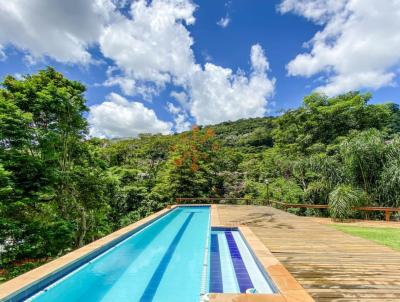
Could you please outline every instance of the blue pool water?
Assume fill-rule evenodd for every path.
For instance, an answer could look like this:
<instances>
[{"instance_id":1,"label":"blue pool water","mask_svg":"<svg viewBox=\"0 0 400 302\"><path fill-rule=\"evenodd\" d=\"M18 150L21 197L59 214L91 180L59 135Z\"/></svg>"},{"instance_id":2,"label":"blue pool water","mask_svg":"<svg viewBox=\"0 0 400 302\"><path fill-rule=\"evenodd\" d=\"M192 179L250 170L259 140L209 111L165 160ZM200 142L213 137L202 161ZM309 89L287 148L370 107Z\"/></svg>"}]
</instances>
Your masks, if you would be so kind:
<instances>
[{"instance_id":1,"label":"blue pool water","mask_svg":"<svg viewBox=\"0 0 400 302\"><path fill-rule=\"evenodd\" d=\"M181 302L198 302L200 298L203 268L203 263L210 226L209 217L209 207L178 207L105 253L94 259L43 291L30 298L29 301L40 302L54 301L61 302L85 301L152 302L164 302L168 301Z\"/></svg>"}]
</instances>

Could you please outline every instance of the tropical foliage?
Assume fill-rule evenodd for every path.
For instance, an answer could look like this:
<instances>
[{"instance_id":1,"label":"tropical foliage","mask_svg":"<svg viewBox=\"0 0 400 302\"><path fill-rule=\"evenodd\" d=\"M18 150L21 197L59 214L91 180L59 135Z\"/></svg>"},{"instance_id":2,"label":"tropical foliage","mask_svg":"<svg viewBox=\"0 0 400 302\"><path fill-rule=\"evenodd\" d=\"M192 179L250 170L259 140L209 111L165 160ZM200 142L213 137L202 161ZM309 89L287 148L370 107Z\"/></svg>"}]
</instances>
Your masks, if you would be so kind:
<instances>
[{"instance_id":1,"label":"tropical foliage","mask_svg":"<svg viewBox=\"0 0 400 302\"><path fill-rule=\"evenodd\" d=\"M361 204L389 206L400 206L400 112L398 106L392 103L375 105L367 104L372 95L353 92L332 98L317 94L308 95L300 108L288 111L279 116L241 120L207 127L194 127L191 131L167 136L143 134L136 138L120 140L89 138L87 130L85 88L81 83L70 80L51 68L18 80L10 76L5 78L0 89L0 231L1 267L5 269L7 278L89 242L164 207L178 197L248 197L259 203L268 198L285 202L300 203L329 204L329 212L336 220L361 215L351 208ZM298 214L329 214L305 211Z\"/></svg>"}]
</instances>

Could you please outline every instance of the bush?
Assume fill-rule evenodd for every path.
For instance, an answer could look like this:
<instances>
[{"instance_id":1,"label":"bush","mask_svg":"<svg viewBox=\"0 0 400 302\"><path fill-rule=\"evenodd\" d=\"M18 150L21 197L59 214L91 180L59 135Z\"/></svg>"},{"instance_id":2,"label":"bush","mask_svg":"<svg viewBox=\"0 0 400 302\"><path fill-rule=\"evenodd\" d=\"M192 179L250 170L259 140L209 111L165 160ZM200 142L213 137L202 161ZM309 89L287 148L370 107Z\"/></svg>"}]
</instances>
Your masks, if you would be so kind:
<instances>
[{"instance_id":1,"label":"bush","mask_svg":"<svg viewBox=\"0 0 400 302\"><path fill-rule=\"evenodd\" d=\"M338 185L329 195L329 212L331 217L335 220L342 221L352 216L354 212L353 207L359 206L363 204L363 200L365 200L364 193L360 190L356 189L349 185Z\"/></svg>"},{"instance_id":2,"label":"bush","mask_svg":"<svg viewBox=\"0 0 400 302\"><path fill-rule=\"evenodd\" d=\"M281 178L277 178L272 181L270 185L270 194L271 200L276 200L288 203L298 203L303 202L304 198L304 192L298 184L294 181L289 179Z\"/></svg>"}]
</instances>

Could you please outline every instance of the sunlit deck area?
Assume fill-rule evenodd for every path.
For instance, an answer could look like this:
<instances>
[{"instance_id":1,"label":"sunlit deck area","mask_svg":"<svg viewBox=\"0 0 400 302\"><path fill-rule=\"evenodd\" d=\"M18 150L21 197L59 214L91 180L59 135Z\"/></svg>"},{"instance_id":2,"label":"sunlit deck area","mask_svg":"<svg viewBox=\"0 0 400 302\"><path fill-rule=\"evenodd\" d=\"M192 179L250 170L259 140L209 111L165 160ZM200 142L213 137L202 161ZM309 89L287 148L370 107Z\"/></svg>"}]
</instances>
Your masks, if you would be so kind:
<instances>
[{"instance_id":1,"label":"sunlit deck area","mask_svg":"<svg viewBox=\"0 0 400 302\"><path fill-rule=\"evenodd\" d=\"M262 242L281 262L316 301L400 301L400 253L389 248L364 239L345 234L331 227L269 207L259 206L246 206L218 205L218 215L221 223L227 225L247 225Z\"/></svg>"}]
</instances>

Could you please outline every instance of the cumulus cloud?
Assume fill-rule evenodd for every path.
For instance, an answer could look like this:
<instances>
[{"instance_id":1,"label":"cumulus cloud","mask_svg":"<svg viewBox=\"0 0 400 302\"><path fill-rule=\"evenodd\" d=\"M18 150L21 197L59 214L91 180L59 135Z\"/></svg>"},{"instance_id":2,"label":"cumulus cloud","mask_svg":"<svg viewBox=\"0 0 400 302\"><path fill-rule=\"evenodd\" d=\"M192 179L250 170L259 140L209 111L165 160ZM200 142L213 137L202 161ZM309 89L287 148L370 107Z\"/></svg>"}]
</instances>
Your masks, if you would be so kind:
<instances>
[{"instance_id":1,"label":"cumulus cloud","mask_svg":"<svg viewBox=\"0 0 400 302\"><path fill-rule=\"evenodd\" d=\"M176 106L172 103L168 102L167 104L167 108L169 112L173 115L174 119L174 127L176 132L181 132L189 130L192 124L188 121L189 117L186 111L181 108Z\"/></svg>"},{"instance_id":2,"label":"cumulus cloud","mask_svg":"<svg viewBox=\"0 0 400 302\"><path fill-rule=\"evenodd\" d=\"M285 13L292 12L296 14L301 15L308 19L318 23L322 24L326 22L336 14L342 11L345 7L348 0L283 0L279 6L280 13Z\"/></svg>"},{"instance_id":3,"label":"cumulus cloud","mask_svg":"<svg viewBox=\"0 0 400 302\"><path fill-rule=\"evenodd\" d=\"M283 13L293 12L323 26L308 43L310 50L296 56L287 66L288 74L292 76L303 76L308 77L322 73L325 84L317 88L317 90L332 95L362 88L376 89L393 84L399 73L398 67L400 60L400 2L396 0L384 1L377 9L375 0L283 0L278 9Z\"/></svg>"},{"instance_id":4,"label":"cumulus cloud","mask_svg":"<svg viewBox=\"0 0 400 302\"><path fill-rule=\"evenodd\" d=\"M0 8L0 29L0 51L3 47L3 58L5 54L4 49L10 44L27 53L27 59L33 62L46 56L48 56L60 62L67 63L77 63L86 64L92 61L88 48L92 45L97 42L105 26L113 17L115 8L113 3L108 0L85 1L79 0L66 1L62 0L15 0L11 1L2 1Z\"/></svg>"},{"instance_id":5,"label":"cumulus cloud","mask_svg":"<svg viewBox=\"0 0 400 302\"><path fill-rule=\"evenodd\" d=\"M240 70L236 71L209 63L203 66L196 63L192 48L194 42L187 26L195 23L194 13L197 7L192 0L139 0L135 1L123 0L73 0L69 1L57 0L4 1L0 9L0 27L7 30L0 31L0 60L5 58L8 45L13 45L25 53L25 61L31 63L46 57L50 57L60 62L86 64L94 62L90 52L92 47L98 47L107 63L111 62L107 70L104 86L119 86L124 96L134 96L139 95L145 100L151 100L154 95L158 95L167 85L175 90L171 94L178 105L166 104L174 123L174 130L181 131L188 129L191 120L201 124L207 124L248 117L261 116L266 112L267 98L273 94L275 80L268 77L269 65L261 45L254 45L251 49L251 70L247 73ZM109 137L134 136L142 132L159 133L167 133L171 132L172 123L159 120L154 111L139 102L129 101L120 95L112 92L103 103L91 107L89 118L92 135ZM221 20L221 26L227 26L229 22L228 12ZM230 2L225 4L229 8Z\"/></svg>"},{"instance_id":6,"label":"cumulus cloud","mask_svg":"<svg viewBox=\"0 0 400 302\"><path fill-rule=\"evenodd\" d=\"M131 78L122 76L112 76L107 79L103 84L104 86L109 87L113 86L118 85L124 94L129 96L140 95L142 96L144 100L151 101L152 97L157 94L161 90L157 86L150 82L139 82Z\"/></svg>"},{"instance_id":7,"label":"cumulus cloud","mask_svg":"<svg viewBox=\"0 0 400 302\"><path fill-rule=\"evenodd\" d=\"M90 111L88 119L90 126L90 132L91 136L112 138L119 137L134 137L141 133L158 133L167 134L171 132L172 124L158 119L154 111L146 107L141 102L131 102L117 93L111 93L103 103L96 105L90 107Z\"/></svg>"},{"instance_id":8,"label":"cumulus cloud","mask_svg":"<svg viewBox=\"0 0 400 302\"><path fill-rule=\"evenodd\" d=\"M248 76L241 71L234 73L231 69L222 67L209 63L205 65L204 69L195 73L191 81L190 93L191 95L190 110L191 114L199 124L213 124L228 120L234 120L242 118L257 117L263 116L266 111L267 99L274 93L275 79L270 79L267 74L269 67L267 59L261 46L257 44L252 46L250 55L252 71Z\"/></svg>"},{"instance_id":9,"label":"cumulus cloud","mask_svg":"<svg viewBox=\"0 0 400 302\"><path fill-rule=\"evenodd\" d=\"M170 82L177 84L183 84L195 67L193 54L191 48L193 41L189 32L182 23L193 24L195 20L193 14L196 7L191 1L183 0L154 0L150 2L139 0L132 3L130 11L131 18L121 18L107 27L99 39L102 54L113 60L123 73L124 81L120 79L113 79L107 83L122 83L123 92L134 93L136 88L129 88L129 86L144 84L151 82L161 87Z\"/></svg>"},{"instance_id":10,"label":"cumulus cloud","mask_svg":"<svg viewBox=\"0 0 400 302\"><path fill-rule=\"evenodd\" d=\"M174 112L172 106L168 105L169 110L173 116L176 130L180 131L188 127L188 120L190 116L194 117L198 124L207 124L247 117L262 116L266 111L267 97L271 96L274 90L274 79L268 79L267 72L269 67L263 50L260 45L254 45L251 50L251 72L247 75L240 71L234 72L230 69L208 63L203 67L195 62L192 49L193 39L184 24L193 24L195 20L193 14L197 7L189 0L154 0L150 2L140 0L132 4L130 12L133 18L124 18L108 26L100 40L101 49L104 55L114 60L118 69L122 71L122 75L114 76L110 75L106 85L118 84L126 95L139 94L146 95L157 94L167 82L179 87L184 91L170 93L180 103L179 112Z\"/></svg>"},{"instance_id":11,"label":"cumulus cloud","mask_svg":"<svg viewBox=\"0 0 400 302\"><path fill-rule=\"evenodd\" d=\"M174 98L183 108L188 109L189 99L189 97L186 92L182 91L178 92L179 91L172 91L170 94L170 96Z\"/></svg>"}]
</instances>

